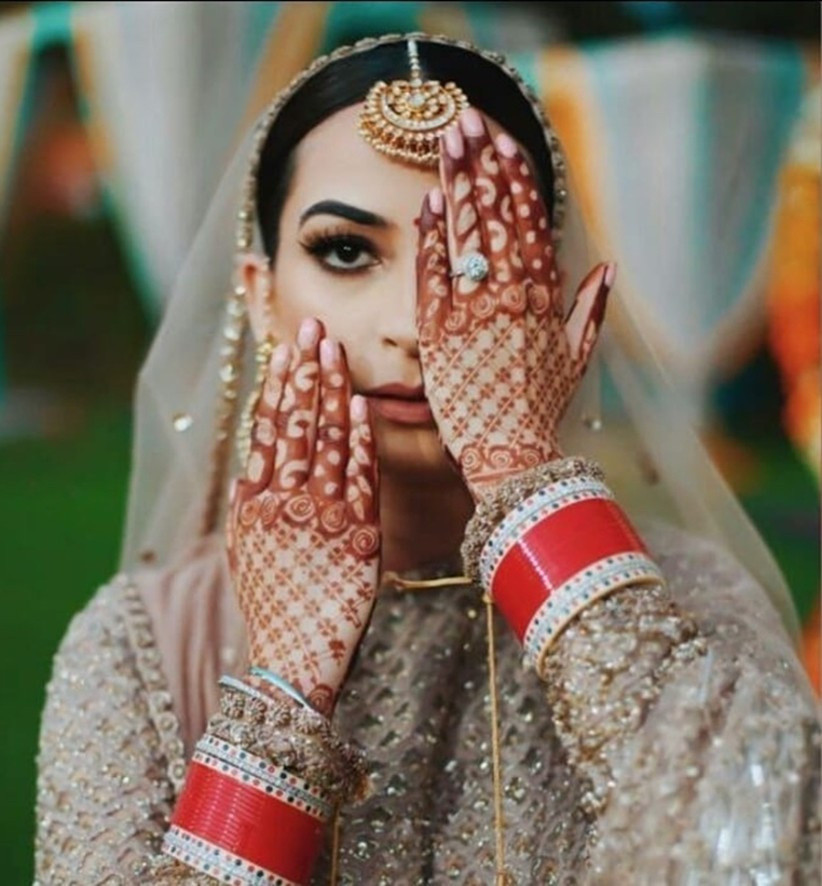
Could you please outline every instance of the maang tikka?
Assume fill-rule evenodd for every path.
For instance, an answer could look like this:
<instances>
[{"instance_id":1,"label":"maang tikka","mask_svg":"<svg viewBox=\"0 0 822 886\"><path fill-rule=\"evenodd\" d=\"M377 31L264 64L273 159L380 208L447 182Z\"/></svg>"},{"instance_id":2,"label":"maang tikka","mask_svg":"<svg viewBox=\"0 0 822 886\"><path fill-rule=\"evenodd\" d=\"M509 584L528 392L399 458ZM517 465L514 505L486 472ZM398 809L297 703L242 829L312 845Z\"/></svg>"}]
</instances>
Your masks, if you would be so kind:
<instances>
[{"instance_id":1,"label":"maang tikka","mask_svg":"<svg viewBox=\"0 0 822 886\"><path fill-rule=\"evenodd\" d=\"M407 45L410 69L409 80L379 81L369 90L359 122L359 132L372 147L388 156L426 167L436 166L439 158L439 139L442 133L456 122L461 112L469 106L467 98L461 89L452 82L443 84L435 80L423 80L416 40L409 39Z\"/></svg>"}]
</instances>

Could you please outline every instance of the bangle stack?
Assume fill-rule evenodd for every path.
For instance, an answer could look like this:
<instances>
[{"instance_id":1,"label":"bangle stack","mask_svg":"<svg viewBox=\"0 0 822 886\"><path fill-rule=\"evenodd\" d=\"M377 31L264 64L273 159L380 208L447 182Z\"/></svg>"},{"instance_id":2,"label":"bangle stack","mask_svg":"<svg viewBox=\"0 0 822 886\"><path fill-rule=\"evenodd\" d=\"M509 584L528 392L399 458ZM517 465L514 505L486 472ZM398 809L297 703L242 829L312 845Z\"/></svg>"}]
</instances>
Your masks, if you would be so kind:
<instances>
[{"instance_id":1,"label":"bangle stack","mask_svg":"<svg viewBox=\"0 0 822 886\"><path fill-rule=\"evenodd\" d=\"M310 882L312 868L321 848L325 827L339 804L364 795L368 786L362 753L336 736L327 719L314 710L292 685L261 668L252 668L250 674L275 686L289 697L282 701L242 680L229 676L221 677L221 710L210 718L207 731L197 744L163 844L163 854L220 882L234 885L263 884L270 886L302 886Z\"/></svg>"},{"instance_id":2,"label":"bangle stack","mask_svg":"<svg viewBox=\"0 0 822 886\"><path fill-rule=\"evenodd\" d=\"M238 746L265 759L283 766L310 781L337 801L346 803L365 796L369 789L364 757L361 750L337 736L328 720L316 711L293 704L290 700L280 701L236 678L224 676L219 681L221 688L221 710L209 719L208 733Z\"/></svg>"},{"instance_id":3,"label":"bangle stack","mask_svg":"<svg viewBox=\"0 0 822 886\"><path fill-rule=\"evenodd\" d=\"M249 673L271 683L299 704L279 702L245 682L229 676L221 677L222 711L210 719L208 731L197 744L163 844L163 853L221 882L239 886L250 884L287 886L307 884L322 843L325 825L333 815L335 804L352 790L346 782L361 776L353 753L334 740L326 722L288 682L256 666ZM343 779L333 773L340 765L347 770Z\"/></svg>"},{"instance_id":4,"label":"bangle stack","mask_svg":"<svg viewBox=\"0 0 822 886\"><path fill-rule=\"evenodd\" d=\"M581 610L595 600L622 587L640 584L660 584L665 580L636 532L606 486L596 477L575 476L557 480L531 495L508 513L491 534L480 553L479 571L483 585L524 646L527 659L539 672L546 653L567 623Z\"/></svg>"},{"instance_id":5,"label":"bangle stack","mask_svg":"<svg viewBox=\"0 0 822 886\"><path fill-rule=\"evenodd\" d=\"M242 886L261 883L270 885L307 884L321 844L324 826L334 811L330 798L310 783L279 766L225 741L206 734L198 743L187 773L185 786L175 808L170 827L164 839L164 852L188 865L223 882Z\"/></svg>"}]
</instances>

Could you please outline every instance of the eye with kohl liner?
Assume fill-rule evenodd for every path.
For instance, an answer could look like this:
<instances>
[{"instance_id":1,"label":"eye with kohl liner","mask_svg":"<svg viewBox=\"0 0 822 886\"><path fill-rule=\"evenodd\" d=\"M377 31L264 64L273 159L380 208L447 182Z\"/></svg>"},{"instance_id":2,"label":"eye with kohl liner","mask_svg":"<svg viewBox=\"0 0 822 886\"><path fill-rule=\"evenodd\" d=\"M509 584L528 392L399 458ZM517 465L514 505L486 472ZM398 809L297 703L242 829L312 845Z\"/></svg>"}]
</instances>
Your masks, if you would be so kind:
<instances>
[{"instance_id":1,"label":"eye with kohl liner","mask_svg":"<svg viewBox=\"0 0 822 886\"><path fill-rule=\"evenodd\" d=\"M363 272L379 263L379 250L367 237L349 232L331 229L309 235L301 244L308 253L315 257L322 267L330 272L341 274ZM389 221L382 216L369 210L332 199L316 202L301 214L299 222L301 227L312 216L324 215L331 216L359 225L380 229L391 228Z\"/></svg>"},{"instance_id":2,"label":"eye with kohl liner","mask_svg":"<svg viewBox=\"0 0 822 886\"><path fill-rule=\"evenodd\" d=\"M347 274L360 273L380 263L376 247L368 238L352 233L321 231L310 235L301 241L301 246L327 271L337 274Z\"/></svg>"}]
</instances>

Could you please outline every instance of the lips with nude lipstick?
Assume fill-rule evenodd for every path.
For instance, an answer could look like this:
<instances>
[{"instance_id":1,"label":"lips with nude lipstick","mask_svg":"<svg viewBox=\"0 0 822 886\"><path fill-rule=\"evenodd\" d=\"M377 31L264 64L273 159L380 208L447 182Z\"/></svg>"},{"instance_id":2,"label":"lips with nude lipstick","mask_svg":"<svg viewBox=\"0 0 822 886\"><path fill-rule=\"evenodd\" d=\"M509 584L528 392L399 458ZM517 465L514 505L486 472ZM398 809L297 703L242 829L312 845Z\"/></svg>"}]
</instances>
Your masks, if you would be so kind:
<instances>
[{"instance_id":1,"label":"lips with nude lipstick","mask_svg":"<svg viewBox=\"0 0 822 886\"><path fill-rule=\"evenodd\" d=\"M366 391L365 395L376 413L384 418L397 423L413 425L427 424L433 421L433 416L422 385L411 387L397 383L393 383Z\"/></svg>"}]
</instances>

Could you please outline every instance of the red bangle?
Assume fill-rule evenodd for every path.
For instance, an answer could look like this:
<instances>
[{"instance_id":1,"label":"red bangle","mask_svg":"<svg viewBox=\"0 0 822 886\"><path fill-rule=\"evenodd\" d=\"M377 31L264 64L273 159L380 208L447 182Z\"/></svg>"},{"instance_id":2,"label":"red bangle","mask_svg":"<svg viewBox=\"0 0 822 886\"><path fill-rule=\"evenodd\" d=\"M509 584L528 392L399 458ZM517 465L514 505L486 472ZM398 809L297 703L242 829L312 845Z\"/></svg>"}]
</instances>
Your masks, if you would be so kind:
<instances>
[{"instance_id":1,"label":"red bangle","mask_svg":"<svg viewBox=\"0 0 822 886\"><path fill-rule=\"evenodd\" d=\"M538 662L554 638L574 615L593 600L626 585L662 581L662 575L651 559L641 539L604 485L598 481L585 478L570 478L549 486L532 496L505 518L486 544L481 557L481 571L486 588L532 659Z\"/></svg>"},{"instance_id":2,"label":"red bangle","mask_svg":"<svg viewBox=\"0 0 822 886\"><path fill-rule=\"evenodd\" d=\"M170 828L165 837L164 851L194 868L225 883L307 884L322 841L324 826L330 812L327 800L314 787L285 770L210 735L200 741L187 773L186 782L175 808Z\"/></svg>"}]
</instances>

